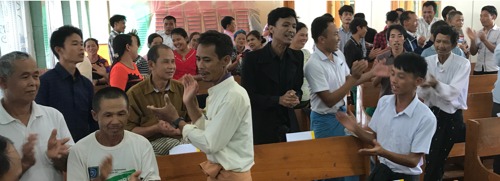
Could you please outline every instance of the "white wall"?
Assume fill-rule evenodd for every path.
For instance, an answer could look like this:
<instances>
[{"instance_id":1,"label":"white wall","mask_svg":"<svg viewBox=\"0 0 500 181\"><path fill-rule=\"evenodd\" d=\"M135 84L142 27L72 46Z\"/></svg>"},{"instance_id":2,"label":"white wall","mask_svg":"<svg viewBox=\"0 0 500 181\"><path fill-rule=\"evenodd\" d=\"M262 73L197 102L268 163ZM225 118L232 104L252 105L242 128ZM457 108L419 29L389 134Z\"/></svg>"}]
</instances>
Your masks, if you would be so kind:
<instances>
[{"instance_id":1,"label":"white wall","mask_svg":"<svg viewBox=\"0 0 500 181\"><path fill-rule=\"evenodd\" d=\"M314 44L314 40L312 39L312 35L310 29L311 24L313 20L317 17L321 16L326 13L327 10L326 5L326 0L295 0L295 10L300 22L303 22L309 29L309 39L304 48L310 50L308 51L312 52L312 48Z\"/></svg>"}]
</instances>

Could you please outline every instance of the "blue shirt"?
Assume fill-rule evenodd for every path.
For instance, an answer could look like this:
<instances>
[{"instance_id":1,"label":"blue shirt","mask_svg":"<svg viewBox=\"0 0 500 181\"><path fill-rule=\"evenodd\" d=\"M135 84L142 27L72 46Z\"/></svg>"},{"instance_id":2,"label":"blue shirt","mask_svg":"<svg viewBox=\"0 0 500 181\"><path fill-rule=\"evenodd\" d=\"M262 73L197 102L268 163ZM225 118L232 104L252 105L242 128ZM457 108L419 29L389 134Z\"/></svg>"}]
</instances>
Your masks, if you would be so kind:
<instances>
[{"instance_id":1,"label":"blue shirt","mask_svg":"<svg viewBox=\"0 0 500 181\"><path fill-rule=\"evenodd\" d=\"M54 69L48 71L40 77L40 87L35 102L39 104L55 108L62 113L72 136L74 141L76 142L84 137L98 129L97 122L93 120L91 112L93 93L93 86L90 80L81 75L77 68L76 70L74 78L67 70L63 68L61 64L57 63Z\"/></svg>"},{"instance_id":2,"label":"blue shirt","mask_svg":"<svg viewBox=\"0 0 500 181\"><path fill-rule=\"evenodd\" d=\"M421 56L425 58L426 57L427 57L437 54L436 49L435 51L435 46L433 45L430 47L425 49L421 54ZM467 58L461 49L457 46L452 49L452 53L456 54L457 55L461 56L467 59Z\"/></svg>"}]
</instances>

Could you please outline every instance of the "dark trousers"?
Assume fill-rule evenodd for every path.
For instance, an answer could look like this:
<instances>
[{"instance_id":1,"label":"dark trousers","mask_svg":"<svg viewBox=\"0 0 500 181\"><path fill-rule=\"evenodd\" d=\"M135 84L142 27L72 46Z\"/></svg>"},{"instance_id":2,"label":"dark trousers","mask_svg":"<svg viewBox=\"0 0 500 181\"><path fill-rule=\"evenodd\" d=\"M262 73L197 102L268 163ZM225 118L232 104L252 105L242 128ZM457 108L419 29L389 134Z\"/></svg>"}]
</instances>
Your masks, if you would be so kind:
<instances>
[{"instance_id":1,"label":"dark trousers","mask_svg":"<svg viewBox=\"0 0 500 181\"><path fill-rule=\"evenodd\" d=\"M410 175L399 173L393 172L389 167L384 164L380 163L378 163L370 174L368 181L390 181L403 179L405 181L419 181L420 179L420 175Z\"/></svg>"},{"instance_id":2,"label":"dark trousers","mask_svg":"<svg viewBox=\"0 0 500 181\"><path fill-rule=\"evenodd\" d=\"M497 174L500 174L500 155L498 155L494 157L493 167L493 171ZM497 114L498 113L500 113L500 104L493 102L492 112L491 116L494 117L498 117Z\"/></svg>"},{"instance_id":3,"label":"dark trousers","mask_svg":"<svg viewBox=\"0 0 500 181\"><path fill-rule=\"evenodd\" d=\"M482 71L473 71L473 75L479 75L492 74L496 74L499 72L497 71L488 72Z\"/></svg>"},{"instance_id":4,"label":"dark trousers","mask_svg":"<svg viewBox=\"0 0 500 181\"><path fill-rule=\"evenodd\" d=\"M434 181L441 180L443 176L444 172L444 166L447 159L448 155L454 144L459 140L463 140L465 133L465 126L463 120L462 110L457 110L454 114L449 114L436 107L432 107L431 109L437 119L437 126L436 131L432 139L430 150L428 155L426 155L426 164L424 177L424 181Z\"/></svg>"}]
</instances>

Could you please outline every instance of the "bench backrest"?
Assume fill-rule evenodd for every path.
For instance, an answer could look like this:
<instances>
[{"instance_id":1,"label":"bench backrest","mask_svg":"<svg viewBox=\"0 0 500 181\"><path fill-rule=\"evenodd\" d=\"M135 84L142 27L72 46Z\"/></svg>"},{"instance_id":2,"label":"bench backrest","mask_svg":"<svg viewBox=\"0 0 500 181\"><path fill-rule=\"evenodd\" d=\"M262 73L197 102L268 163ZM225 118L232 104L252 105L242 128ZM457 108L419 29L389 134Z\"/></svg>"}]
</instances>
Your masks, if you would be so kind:
<instances>
[{"instance_id":1,"label":"bench backrest","mask_svg":"<svg viewBox=\"0 0 500 181\"><path fill-rule=\"evenodd\" d=\"M493 181L500 180L500 176L494 173L488 169L482 164L481 157L500 155L500 118L496 117L495 118L475 119L466 122L467 124L467 129L465 163L465 169L464 178L467 180L489 180Z\"/></svg>"},{"instance_id":2,"label":"bench backrest","mask_svg":"<svg viewBox=\"0 0 500 181\"><path fill-rule=\"evenodd\" d=\"M491 92L493 88L497 78L497 74L489 74L485 75L473 75L469 77L469 80L468 93L470 93Z\"/></svg>"},{"instance_id":3,"label":"bench backrest","mask_svg":"<svg viewBox=\"0 0 500 181\"><path fill-rule=\"evenodd\" d=\"M466 120L473 119L486 118L491 117L492 105L493 104L492 97L492 93L490 92L484 92L482 93L474 93L468 94L467 103L467 105L468 109L463 112L464 121Z\"/></svg>"}]
</instances>

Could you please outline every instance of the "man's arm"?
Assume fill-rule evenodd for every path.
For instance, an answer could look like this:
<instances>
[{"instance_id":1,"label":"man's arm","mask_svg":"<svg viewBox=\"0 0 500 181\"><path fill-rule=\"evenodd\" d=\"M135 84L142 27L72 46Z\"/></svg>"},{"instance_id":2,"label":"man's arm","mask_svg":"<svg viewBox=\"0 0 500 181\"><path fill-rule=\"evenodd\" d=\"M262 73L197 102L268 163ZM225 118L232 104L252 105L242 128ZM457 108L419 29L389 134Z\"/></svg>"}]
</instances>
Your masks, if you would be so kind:
<instances>
[{"instance_id":1,"label":"man's arm","mask_svg":"<svg viewBox=\"0 0 500 181\"><path fill-rule=\"evenodd\" d=\"M424 153L418 153L400 154L389 151L383 148L376 140L372 140L373 148L364 149L360 149L359 151L362 155L363 154L374 156L380 156L386 158L395 163L401 165L412 168L416 167L420 161Z\"/></svg>"},{"instance_id":2,"label":"man's arm","mask_svg":"<svg viewBox=\"0 0 500 181\"><path fill-rule=\"evenodd\" d=\"M478 47L476 43L476 40L477 36L475 31L470 28L467 28L466 32L469 38L471 43L469 44L471 44L470 49L470 51L469 51L471 55L476 55L478 51Z\"/></svg>"},{"instance_id":3,"label":"man's arm","mask_svg":"<svg viewBox=\"0 0 500 181\"><path fill-rule=\"evenodd\" d=\"M376 133L368 127L364 128L363 128L357 124L357 121L355 117L352 113L347 114L343 112L336 112L336 117L343 126L353 133L361 140L366 143L371 144L372 144L372 139L373 141L376 137Z\"/></svg>"}]
</instances>

